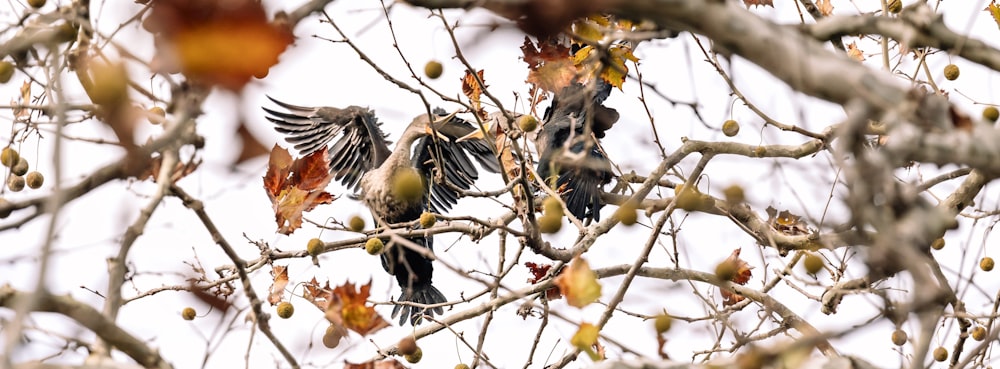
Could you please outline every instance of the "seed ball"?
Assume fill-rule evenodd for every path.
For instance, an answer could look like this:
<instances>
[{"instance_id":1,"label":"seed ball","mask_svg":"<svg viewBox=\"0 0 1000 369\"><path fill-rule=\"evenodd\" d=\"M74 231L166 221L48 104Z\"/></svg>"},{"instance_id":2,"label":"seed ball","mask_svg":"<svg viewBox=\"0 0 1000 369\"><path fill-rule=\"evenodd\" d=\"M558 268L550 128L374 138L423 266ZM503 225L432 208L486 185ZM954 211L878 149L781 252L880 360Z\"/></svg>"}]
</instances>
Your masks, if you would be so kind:
<instances>
[{"instance_id":1,"label":"seed ball","mask_svg":"<svg viewBox=\"0 0 1000 369\"><path fill-rule=\"evenodd\" d=\"M29 166L27 160L23 157L19 157L18 162L11 168L12 174L22 176L28 172Z\"/></svg>"},{"instance_id":2,"label":"seed ball","mask_svg":"<svg viewBox=\"0 0 1000 369\"><path fill-rule=\"evenodd\" d=\"M397 344L397 350L399 354L406 355L411 355L417 351L418 347L413 336L408 335L400 340Z\"/></svg>"},{"instance_id":3,"label":"seed ball","mask_svg":"<svg viewBox=\"0 0 1000 369\"><path fill-rule=\"evenodd\" d=\"M408 355L404 355L404 359L408 362L412 364L418 363L422 358L422 349L419 347L417 347L415 352L411 354Z\"/></svg>"},{"instance_id":4,"label":"seed ball","mask_svg":"<svg viewBox=\"0 0 1000 369\"><path fill-rule=\"evenodd\" d=\"M982 115L984 119L990 122L995 122L1000 116L1000 111L997 107L993 106L989 106L983 109Z\"/></svg>"},{"instance_id":5,"label":"seed ball","mask_svg":"<svg viewBox=\"0 0 1000 369\"><path fill-rule=\"evenodd\" d=\"M740 127L739 123L736 121L731 119L725 121L722 126L722 130L724 134L728 137L732 137L738 134Z\"/></svg>"},{"instance_id":6,"label":"seed ball","mask_svg":"<svg viewBox=\"0 0 1000 369\"><path fill-rule=\"evenodd\" d=\"M438 78L442 75L443 71L443 65L439 61L433 60L426 63L424 69L425 75L429 78L434 79Z\"/></svg>"},{"instance_id":7,"label":"seed ball","mask_svg":"<svg viewBox=\"0 0 1000 369\"><path fill-rule=\"evenodd\" d=\"M377 238L372 238L367 241L365 245L365 249L368 254L373 255L377 255L381 254L384 248L384 244L382 240Z\"/></svg>"},{"instance_id":8,"label":"seed ball","mask_svg":"<svg viewBox=\"0 0 1000 369\"><path fill-rule=\"evenodd\" d=\"M897 14L901 11L902 7L902 5L901 0L890 0L887 5L888 10L890 13Z\"/></svg>"},{"instance_id":9,"label":"seed ball","mask_svg":"<svg viewBox=\"0 0 1000 369\"><path fill-rule=\"evenodd\" d=\"M350 218L348 223L348 227L351 231L356 232L360 232L364 230L366 224L364 220L359 216L355 215Z\"/></svg>"},{"instance_id":10,"label":"seed ball","mask_svg":"<svg viewBox=\"0 0 1000 369\"><path fill-rule=\"evenodd\" d=\"M291 317L294 313L294 306L290 302L284 301L277 305L276 311L278 316L283 319L287 319Z\"/></svg>"},{"instance_id":11,"label":"seed ball","mask_svg":"<svg viewBox=\"0 0 1000 369\"><path fill-rule=\"evenodd\" d=\"M892 333L891 338L892 342L897 346L903 346L907 341L907 334L904 330L897 329Z\"/></svg>"},{"instance_id":12,"label":"seed ball","mask_svg":"<svg viewBox=\"0 0 1000 369\"><path fill-rule=\"evenodd\" d=\"M4 166L11 167L15 165L19 162L20 158L19 154L16 150L11 147L5 147L0 153L0 161Z\"/></svg>"},{"instance_id":13,"label":"seed ball","mask_svg":"<svg viewBox=\"0 0 1000 369\"><path fill-rule=\"evenodd\" d=\"M947 80L953 81L958 78L960 74L960 70L958 66L954 64L948 64L944 69L944 75Z\"/></svg>"},{"instance_id":14,"label":"seed ball","mask_svg":"<svg viewBox=\"0 0 1000 369\"><path fill-rule=\"evenodd\" d=\"M10 176L7 183L9 189L14 192L18 192L24 189L26 183L24 177L20 176Z\"/></svg>"},{"instance_id":15,"label":"seed ball","mask_svg":"<svg viewBox=\"0 0 1000 369\"><path fill-rule=\"evenodd\" d=\"M979 266L980 266L981 270L988 272L992 270L993 269L995 265L994 260L990 257L983 257L980 262Z\"/></svg>"},{"instance_id":16,"label":"seed ball","mask_svg":"<svg viewBox=\"0 0 1000 369\"><path fill-rule=\"evenodd\" d=\"M558 232L562 226L562 215L555 213L549 213L537 218L538 225L540 233L549 233L549 234Z\"/></svg>"},{"instance_id":17,"label":"seed ball","mask_svg":"<svg viewBox=\"0 0 1000 369\"><path fill-rule=\"evenodd\" d=\"M672 317L666 314L662 314L656 316L654 320L654 326L657 333L661 334L667 331L669 331L672 325Z\"/></svg>"},{"instance_id":18,"label":"seed ball","mask_svg":"<svg viewBox=\"0 0 1000 369\"><path fill-rule=\"evenodd\" d=\"M987 332L985 328L981 326L976 326L972 331L971 335L975 341L982 341L986 338Z\"/></svg>"},{"instance_id":19,"label":"seed ball","mask_svg":"<svg viewBox=\"0 0 1000 369\"><path fill-rule=\"evenodd\" d=\"M26 183L29 188L33 189L37 189L41 187L44 182L44 178L41 173L36 171L32 171L27 174L26 179Z\"/></svg>"},{"instance_id":20,"label":"seed ball","mask_svg":"<svg viewBox=\"0 0 1000 369\"><path fill-rule=\"evenodd\" d=\"M194 308L190 307L185 307L182 311L181 315L184 320L190 321L194 319L196 319L195 318L197 314Z\"/></svg>"},{"instance_id":21,"label":"seed ball","mask_svg":"<svg viewBox=\"0 0 1000 369\"><path fill-rule=\"evenodd\" d=\"M803 261L803 265L808 274L815 274L822 270L824 264L823 259L819 256L815 254L809 253Z\"/></svg>"},{"instance_id":22,"label":"seed ball","mask_svg":"<svg viewBox=\"0 0 1000 369\"><path fill-rule=\"evenodd\" d=\"M945 241L943 238L940 238L936 239L932 242L931 247L932 248L936 250L941 250L945 245Z\"/></svg>"},{"instance_id":23,"label":"seed ball","mask_svg":"<svg viewBox=\"0 0 1000 369\"><path fill-rule=\"evenodd\" d=\"M427 229L432 227L436 222L436 216L429 212L423 212L419 218L419 222L422 228Z\"/></svg>"},{"instance_id":24,"label":"seed ball","mask_svg":"<svg viewBox=\"0 0 1000 369\"><path fill-rule=\"evenodd\" d=\"M313 256L317 256L322 253L324 244L319 238L313 238L308 241L306 249L309 255Z\"/></svg>"},{"instance_id":25,"label":"seed ball","mask_svg":"<svg viewBox=\"0 0 1000 369\"><path fill-rule=\"evenodd\" d=\"M941 346L939 346L933 350L933 357L935 361L942 362L946 361L948 357L948 351L945 347Z\"/></svg>"},{"instance_id":26,"label":"seed ball","mask_svg":"<svg viewBox=\"0 0 1000 369\"><path fill-rule=\"evenodd\" d=\"M531 132L537 129L538 124L538 120L534 116L530 115L523 115L517 119L518 125L522 131L527 132Z\"/></svg>"}]
</instances>

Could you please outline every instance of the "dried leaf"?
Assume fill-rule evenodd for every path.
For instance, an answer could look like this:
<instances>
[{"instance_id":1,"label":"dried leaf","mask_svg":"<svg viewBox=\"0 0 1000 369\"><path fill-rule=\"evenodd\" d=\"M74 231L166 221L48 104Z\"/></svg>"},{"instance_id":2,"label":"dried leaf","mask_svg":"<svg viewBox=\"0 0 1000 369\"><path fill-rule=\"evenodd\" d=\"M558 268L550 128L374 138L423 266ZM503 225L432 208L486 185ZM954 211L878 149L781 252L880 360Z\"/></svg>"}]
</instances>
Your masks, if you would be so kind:
<instances>
[{"instance_id":1,"label":"dried leaf","mask_svg":"<svg viewBox=\"0 0 1000 369\"><path fill-rule=\"evenodd\" d=\"M31 99L31 80L25 80L20 89L20 94L17 100L12 99L11 105L26 105L30 103ZM14 120L17 122L27 122L30 118L30 113L29 109L17 107L12 109L14 116Z\"/></svg>"},{"instance_id":2,"label":"dried leaf","mask_svg":"<svg viewBox=\"0 0 1000 369\"><path fill-rule=\"evenodd\" d=\"M277 304L283 300L285 291L285 287L289 282L287 268L286 266L275 265L272 269L271 274L273 279L273 283L269 288L269 292L268 301L272 306Z\"/></svg>"},{"instance_id":3,"label":"dried leaf","mask_svg":"<svg viewBox=\"0 0 1000 369\"><path fill-rule=\"evenodd\" d=\"M187 162L176 162L170 177L171 184L192 173L199 167L202 162L200 158L191 157ZM152 179L154 183L158 183L162 162L162 156L157 155L152 159L148 168L142 173L135 177L140 180Z\"/></svg>"},{"instance_id":4,"label":"dried leaf","mask_svg":"<svg viewBox=\"0 0 1000 369\"><path fill-rule=\"evenodd\" d=\"M374 306L367 305L367 300L370 294L371 282L364 285L360 285L357 291L353 283L347 282L345 284L337 287L332 291L336 298L326 311L326 317L331 323L343 326L364 336L389 326L388 322L375 312Z\"/></svg>"},{"instance_id":5,"label":"dried leaf","mask_svg":"<svg viewBox=\"0 0 1000 369\"><path fill-rule=\"evenodd\" d=\"M474 112L483 120L487 119L488 115L481 105L481 100L480 100L482 92L489 85L485 85L484 70L479 70L475 76L467 70L462 82L462 92L470 99ZM482 81L483 85L479 85L479 81ZM476 76L478 76L478 81L477 80Z\"/></svg>"},{"instance_id":6,"label":"dried leaf","mask_svg":"<svg viewBox=\"0 0 1000 369\"><path fill-rule=\"evenodd\" d=\"M832 13L834 8L831 3L831 0L819 0L815 3L820 13L824 16L830 16Z\"/></svg>"},{"instance_id":7,"label":"dried leaf","mask_svg":"<svg viewBox=\"0 0 1000 369\"><path fill-rule=\"evenodd\" d=\"M545 40L537 42L537 49L526 36L524 43L521 47L523 59L529 66L529 73L526 82L530 83L547 91L555 92L570 84L578 76L577 69L572 60L569 48L558 44L551 40Z\"/></svg>"},{"instance_id":8,"label":"dried leaf","mask_svg":"<svg viewBox=\"0 0 1000 369\"><path fill-rule=\"evenodd\" d=\"M269 68L277 63L278 57L295 40L287 26L269 22L265 11L259 1L249 0L205 1L199 0L158 0L152 3L152 11L143 26L157 34L157 42L162 45L158 62L163 68L173 70L178 69L191 79L233 90L241 89L253 77L262 78L267 75Z\"/></svg>"},{"instance_id":9,"label":"dried leaf","mask_svg":"<svg viewBox=\"0 0 1000 369\"><path fill-rule=\"evenodd\" d=\"M728 268L733 271L730 281L740 285L745 285L752 276L752 271L753 267L739 257L741 249L735 249L727 259L723 263L728 265ZM724 289L720 289L720 293L723 298L723 306L731 306L745 299L745 297Z\"/></svg>"},{"instance_id":10,"label":"dried leaf","mask_svg":"<svg viewBox=\"0 0 1000 369\"><path fill-rule=\"evenodd\" d=\"M294 161L286 150L275 145L271 152L267 170L263 180L265 189L272 203L275 214L279 232L286 235L301 227L303 212L312 211L317 205L330 203L336 198L329 193L323 191L332 178L329 169L329 159L327 155L327 150L320 150Z\"/></svg>"},{"instance_id":11,"label":"dried leaf","mask_svg":"<svg viewBox=\"0 0 1000 369\"><path fill-rule=\"evenodd\" d=\"M607 26L607 18L599 16L576 20L572 25L573 36L578 39L594 42L601 40L603 38L603 34L601 30L602 22L604 23L603 26Z\"/></svg>"},{"instance_id":12,"label":"dried leaf","mask_svg":"<svg viewBox=\"0 0 1000 369\"><path fill-rule=\"evenodd\" d=\"M601 295L601 286L598 282L596 273L593 272L586 261L582 257L578 256L571 261L569 266L565 268L555 280L555 284L559 287L560 292L565 296L569 305L581 308L597 300Z\"/></svg>"},{"instance_id":13,"label":"dried leaf","mask_svg":"<svg viewBox=\"0 0 1000 369\"><path fill-rule=\"evenodd\" d=\"M531 262L525 262L525 265L529 270L533 277L529 278L527 282L533 284L538 283L544 279L548 274L552 266L551 264L541 264L541 265ZM549 300L555 300L562 297L558 288L554 287L546 290L545 293L545 297Z\"/></svg>"},{"instance_id":14,"label":"dried leaf","mask_svg":"<svg viewBox=\"0 0 1000 369\"><path fill-rule=\"evenodd\" d=\"M743 1L745 5L749 10L750 6L769 6L774 7L773 2L773 0L743 0Z\"/></svg>"},{"instance_id":15,"label":"dried leaf","mask_svg":"<svg viewBox=\"0 0 1000 369\"><path fill-rule=\"evenodd\" d=\"M334 294L328 280L322 287L318 282L314 276L312 280L304 284L304 288L303 297L312 303L322 311L325 312L336 299L337 298Z\"/></svg>"},{"instance_id":16,"label":"dried leaf","mask_svg":"<svg viewBox=\"0 0 1000 369\"><path fill-rule=\"evenodd\" d=\"M782 210L779 214L775 208L769 206L766 210L769 216L768 223L773 229L781 233L792 236L799 235L805 235L811 233L806 223L798 216L786 210Z\"/></svg>"},{"instance_id":17,"label":"dried leaf","mask_svg":"<svg viewBox=\"0 0 1000 369\"><path fill-rule=\"evenodd\" d=\"M851 58L858 61L865 61L866 59L861 50L857 47L856 42L852 42L852 43L847 45L847 55Z\"/></svg>"}]
</instances>

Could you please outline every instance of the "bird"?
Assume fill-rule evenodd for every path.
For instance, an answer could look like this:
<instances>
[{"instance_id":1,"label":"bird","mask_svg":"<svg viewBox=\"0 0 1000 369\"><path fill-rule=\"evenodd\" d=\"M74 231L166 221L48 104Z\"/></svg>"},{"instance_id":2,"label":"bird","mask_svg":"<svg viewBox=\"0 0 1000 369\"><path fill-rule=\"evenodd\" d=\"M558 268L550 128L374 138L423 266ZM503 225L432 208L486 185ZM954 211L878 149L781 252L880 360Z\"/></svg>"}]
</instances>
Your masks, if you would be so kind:
<instances>
[{"instance_id":1,"label":"bird","mask_svg":"<svg viewBox=\"0 0 1000 369\"><path fill-rule=\"evenodd\" d=\"M560 193L566 204L566 211L582 221L599 221L602 204L600 197L603 186L611 181L613 173L610 161L600 147L598 142L619 118L618 110L602 105L611 92L611 85L598 78L588 86L577 82L568 85L555 93L552 102L545 112L542 127L536 137L535 143L539 156L537 170L539 177Z\"/></svg>"},{"instance_id":2,"label":"bird","mask_svg":"<svg viewBox=\"0 0 1000 369\"><path fill-rule=\"evenodd\" d=\"M393 149L373 110L353 105L345 108L297 106L267 97L284 111L263 107L266 117L294 148L304 155L324 149L329 152L331 174L346 187L358 193L357 197L369 208L377 224L390 224L416 221L424 212L445 213L456 204L460 195L456 189L469 190L479 176L473 159L486 171L496 173L501 170L492 145L482 140L456 140L475 131L478 127L439 108L434 109L431 116L424 114L415 117L402 133ZM386 249L381 256L383 269L394 276L402 291L392 312L392 318L399 317L399 324L418 325L425 314L442 315L444 310L439 306L429 309L425 306L445 303L448 299L432 284L433 270L432 260L413 249L398 244ZM393 192L394 177L407 171L418 173L422 186L419 199L405 199ZM407 236L413 244L433 251L433 236ZM448 184L439 183L434 177L443 178Z\"/></svg>"}]
</instances>

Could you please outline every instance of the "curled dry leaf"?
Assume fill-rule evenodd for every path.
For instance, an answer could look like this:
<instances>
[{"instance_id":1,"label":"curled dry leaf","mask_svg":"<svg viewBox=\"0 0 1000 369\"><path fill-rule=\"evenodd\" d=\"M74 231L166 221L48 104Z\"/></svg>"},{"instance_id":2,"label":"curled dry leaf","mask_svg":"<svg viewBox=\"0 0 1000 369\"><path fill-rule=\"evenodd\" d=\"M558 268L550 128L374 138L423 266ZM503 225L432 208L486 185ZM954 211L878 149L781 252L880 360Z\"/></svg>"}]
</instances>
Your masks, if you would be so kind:
<instances>
[{"instance_id":1,"label":"curled dry leaf","mask_svg":"<svg viewBox=\"0 0 1000 369\"><path fill-rule=\"evenodd\" d=\"M480 119L485 120L488 118L488 114L481 105L481 96L484 89L489 85L485 85L484 70L479 70L474 76L468 69L462 81L462 91L470 100L472 108ZM480 85L478 81L482 81L483 85Z\"/></svg>"},{"instance_id":2,"label":"curled dry leaf","mask_svg":"<svg viewBox=\"0 0 1000 369\"><path fill-rule=\"evenodd\" d=\"M734 283L741 285L745 285L752 276L752 271L753 267L739 257L742 249L735 249L727 259L723 263L733 271L729 280ZM745 299L745 297L725 289L720 289L720 293L723 298L723 306L731 306Z\"/></svg>"},{"instance_id":3,"label":"curled dry leaf","mask_svg":"<svg viewBox=\"0 0 1000 369\"><path fill-rule=\"evenodd\" d=\"M774 208L769 206L766 210L769 217L767 222L771 227L773 229L784 234L793 236L798 235L805 235L811 233L806 223L798 216L786 210L779 212Z\"/></svg>"},{"instance_id":4,"label":"curled dry leaf","mask_svg":"<svg viewBox=\"0 0 1000 369\"><path fill-rule=\"evenodd\" d=\"M596 273L591 270L588 263L581 257L577 255L571 262L560 274L554 281L571 306L581 308L597 300L601 295L601 286L598 282Z\"/></svg>"},{"instance_id":5,"label":"curled dry leaf","mask_svg":"<svg viewBox=\"0 0 1000 369\"><path fill-rule=\"evenodd\" d=\"M329 169L329 159L327 155L327 150L319 150L305 157L293 160L288 151L275 145L271 152L267 170L264 179L264 187L273 205L279 232L283 234L290 234L300 227L302 223L302 213L312 210L318 205L331 203L336 198L328 192L323 191L332 178Z\"/></svg>"},{"instance_id":6,"label":"curled dry leaf","mask_svg":"<svg viewBox=\"0 0 1000 369\"><path fill-rule=\"evenodd\" d=\"M347 282L333 290L334 298L326 311L326 317L331 323L343 326L363 336L389 326L388 322L375 312L374 306L367 305L367 300L370 294L371 282L361 286L356 290L353 283Z\"/></svg>"},{"instance_id":7,"label":"curled dry leaf","mask_svg":"<svg viewBox=\"0 0 1000 369\"><path fill-rule=\"evenodd\" d=\"M274 265L271 272L273 280L272 284L269 288L268 302L272 305L276 305L283 300L284 296L285 286L289 283L287 267L285 266Z\"/></svg>"},{"instance_id":8,"label":"curled dry leaf","mask_svg":"<svg viewBox=\"0 0 1000 369\"><path fill-rule=\"evenodd\" d=\"M552 266L551 264L538 264L531 262L525 262L525 266L530 270L528 271L532 274L532 278L529 278L527 282L533 284L538 283L544 279L548 274ZM546 290L545 293L545 297L549 300L555 300L562 297L559 288L554 287Z\"/></svg>"},{"instance_id":9,"label":"curled dry leaf","mask_svg":"<svg viewBox=\"0 0 1000 369\"><path fill-rule=\"evenodd\" d=\"M856 44L856 42L853 42L847 45L847 55L851 58L860 62L865 61L866 59L863 53Z\"/></svg>"},{"instance_id":10,"label":"curled dry leaf","mask_svg":"<svg viewBox=\"0 0 1000 369\"><path fill-rule=\"evenodd\" d=\"M555 40L549 39L541 40L533 45L529 38L525 37L524 43L521 47L524 61L528 64L529 70L526 82L530 83L549 92L556 92L569 85L579 74L568 47L558 44Z\"/></svg>"},{"instance_id":11,"label":"curled dry leaf","mask_svg":"<svg viewBox=\"0 0 1000 369\"><path fill-rule=\"evenodd\" d=\"M324 313L336 298L328 280L322 287L314 276L312 280L304 284L304 288L303 297L312 303Z\"/></svg>"}]
</instances>

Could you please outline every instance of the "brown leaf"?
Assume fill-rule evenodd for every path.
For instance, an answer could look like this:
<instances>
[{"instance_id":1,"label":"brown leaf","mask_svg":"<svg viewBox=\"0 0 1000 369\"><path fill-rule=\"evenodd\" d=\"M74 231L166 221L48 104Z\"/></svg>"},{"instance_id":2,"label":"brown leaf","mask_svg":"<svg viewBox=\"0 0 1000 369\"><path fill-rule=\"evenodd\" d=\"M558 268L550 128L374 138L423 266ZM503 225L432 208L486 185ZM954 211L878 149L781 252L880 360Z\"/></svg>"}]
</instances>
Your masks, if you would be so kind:
<instances>
[{"instance_id":1,"label":"brown leaf","mask_svg":"<svg viewBox=\"0 0 1000 369\"><path fill-rule=\"evenodd\" d=\"M287 270L286 266L275 265L272 269L271 274L273 278L273 282L269 289L268 301L272 306L277 304L283 300L285 290L285 286L289 283Z\"/></svg>"},{"instance_id":2,"label":"brown leaf","mask_svg":"<svg viewBox=\"0 0 1000 369\"><path fill-rule=\"evenodd\" d=\"M326 317L331 323L343 326L364 336L389 326L388 322L375 312L374 306L367 305L367 300L370 294L371 281L364 285L360 285L357 291L353 283L347 282L345 284L334 288L333 293L336 298L326 311Z\"/></svg>"},{"instance_id":3,"label":"brown leaf","mask_svg":"<svg viewBox=\"0 0 1000 369\"><path fill-rule=\"evenodd\" d=\"M734 249L731 254L723 263L728 265L727 268L733 272L729 280L734 283L741 285L745 285L752 276L752 271L753 267L739 257L741 249ZM728 306L733 305L745 299L745 297L725 289L720 289L720 293L723 298L723 305Z\"/></svg>"},{"instance_id":4,"label":"brown leaf","mask_svg":"<svg viewBox=\"0 0 1000 369\"><path fill-rule=\"evenodd\" d=\"M307 300L311 302L322 311L325 312L329 307L337 298L333 293L333 291L328 280L322 287L318 282L314 276L312 280L304 284L304 290L303 297Z\"/></svg>"},{"instance_id":5,"label":"brown leaf","mask_svg":"<svg viewBox=\"0 0 1000 369\"><path fill-rule=\"evenodd\" d=\"M303 158L293 160L286 150L275 145L271 152L267 170L263 180L265 190L272 203L275 214L279 232L286 235L301 227L302 219L302 213L310 211L319 205L331 203L336 198L329 193L323 191L332 178L329 168L329 159L327 155L327 150L319 150Z\"/></svg>"},{"instance_id":6,"label":"brown leaf","mask_svg":"<svg viewBox=\"0 0 1000 369\"><path fill-rule=\"evenodd\" d=\"M192 173L199 167L202 162L201 158L196 158L192 156L187 162L176 162L170 177L171 184ZM147 169L142 173L135 177L140 180L152 179L154 183L158 183L160 170L162 165L162 156L158 155L151 160Z\"/></svg>"},{"instance_id":7,"label":"brown leaf","mask_svg":"<svg viewBox=\"0 0 1000 369\"><path fill-rule=\"evenodd\" d=\"M533 277L529 278L527 282L533 284L538 283L548 275L548 273L552 266L551 264L538 264L531 262L525 262L525 265L529 270ZM545 297L549 300L555 300L561 298L560 290L556 286L545 290Z\"/></svg>"},{"instance_id":8,"label":"brown leaf","mask_svg":"<svg viewBox=\"0 0 1000 369\"><path fill-rule=\"evenodd\" d=\"M479 118L484 120L488 118L488 115L481 105L481 95L484 89L489 85L485 85L484 70L479 70L475 76L469 71L467 69L462 82L462 91L470 100L473 109ZM482 81L483 85L481 86L478 81Z\"/></svg>"},{"instance_id":9,"label":"brown leaf","mask_svg":"<svg viewBox=\"0 0 1000 369\"><path fill-rule=\"evenodd\" d=\"M774 7L773 2L773 0L743 0L744 3L747 8L750 8L750 6L769 6Z\"/></svg>"},{"instance_id":10,"label":"brown leaf","mask_svg":"<svg viewBox=\"0 0 1000 369\"><path fill-rule=\"evenodd\" d=\"M25 105L30 104L31 98L31 80L25 80L20 89L20 94L17 100L12 99L11 105ZM15 121L20 122L24 122L28 121L30 117L30 113L29 109L23 108L13 108L12 111L13 112Z\"/></svg>"},{"instance_id":11,"label":"brown leaf","mask_svg":"<svg viewBox=\"0 0 1000 369\"><path fill-rule=\"evenodd\" d=\"M260 1L250 0L206 1L198 0L158 0L152 3L152 11L143 24L146 29L157 34L157 43L167 47L159 47L162 55L158 55L158 61L165 70L178 69L191 79L233 90L241 89L252 77L262 78L267 75L269 68L277 63L278 56L295 40L287 26L277 25L269 21Z\"/></svg>"},{"instance_id":12,"label":"brown leaf","mask_svg":"<svg viewBox=\"0 0 1000 369\"><path fill-rule=\"evenodd\" d=\"M246 121L241 121L236 132L241 142L241 150L234 163L234 165L238 165L250 159L263 155L268 154L269 150L250 132L246 125Z\"/></svg>"},{"instance_id":13,"label":"brown leaf","mask_svg":"<svg viewBox=\"0 0 1000 369\"><path fill-rule=\"evenodd\" d=\"M549 92L555 92L570 84L578 74L578 69L574 63L568 47L561 45L550 39L540 40L537 44L537 48L531 42L526 36L522 48L523 60L529 65L529 73L526 81Z\"/></svg>"},{"instance_id":14,"label":"brown leaf","mask_svg":"<svg viewBox=\"0 0 1000 369\"><path fill-rule=\"evenodd\" d=\"M779 214L775 208L769 206L766 210L769 216L768 223L773 229L784 234L793 236L798 235L803 235L811 233L806 223L798 216L786 210L782 210Z\"/></svg>"}]
</instances>

